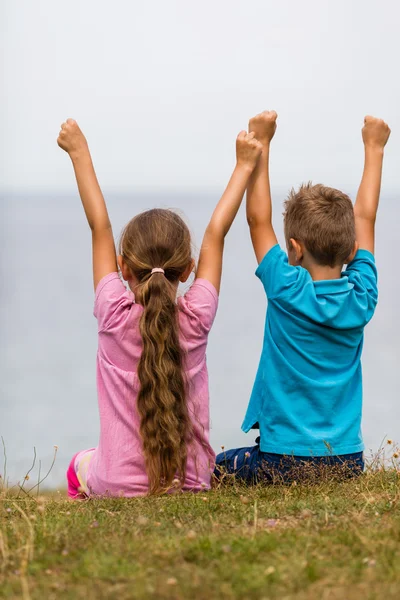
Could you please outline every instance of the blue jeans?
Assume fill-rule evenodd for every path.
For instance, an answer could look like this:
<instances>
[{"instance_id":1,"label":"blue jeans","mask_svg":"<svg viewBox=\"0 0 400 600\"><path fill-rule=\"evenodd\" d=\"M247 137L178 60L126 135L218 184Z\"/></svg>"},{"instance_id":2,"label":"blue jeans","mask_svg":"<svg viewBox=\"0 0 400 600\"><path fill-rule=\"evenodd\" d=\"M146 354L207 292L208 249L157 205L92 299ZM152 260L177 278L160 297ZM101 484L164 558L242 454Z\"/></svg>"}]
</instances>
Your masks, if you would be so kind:
<instances>
[{"instance_id":1,"label":"blue jeans","mask_svg":"<svg viewBox=\"0 0 400 600\"><path fill-rule=\"evenodd\" d=\"M320 456L316 457L310 456L291 456L264 452L260 450L259 442L260 438L256 438L256 446L228 450L217 455L214 475L219 479L224 472L231 474L249 484L260 481L288 483L299 478L306 477L313 469L314 479L318 472L318 467L321 471L327 467L333 467L337 473L342 473L344 477L351 477L361 474L364 468L363 452L353 454Z\"/></svg>"}]
</instances>

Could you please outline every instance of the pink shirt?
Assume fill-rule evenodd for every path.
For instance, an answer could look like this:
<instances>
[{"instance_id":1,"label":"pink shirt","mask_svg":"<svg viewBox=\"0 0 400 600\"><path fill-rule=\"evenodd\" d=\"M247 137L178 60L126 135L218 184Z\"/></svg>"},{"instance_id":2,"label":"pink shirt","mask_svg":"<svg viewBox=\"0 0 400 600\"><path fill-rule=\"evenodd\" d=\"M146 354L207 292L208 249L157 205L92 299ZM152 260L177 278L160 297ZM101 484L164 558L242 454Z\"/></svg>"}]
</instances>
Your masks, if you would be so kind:
<instances>
[{"instance_id":1,"label":"pink shirt","mask_svg":"<svg viewBox=\"0 0 400 600\"><path fill-rule=\"evenodd\" d=\"M137 369L142 350L142 341L139 329L139 321L143 310L142 306L136 303L134 294L126 289L116 272L105 276L97 285L94 313L98 322L97 384L100 419L100 440L89 465L87 482L91 493L132 496L147 494L148 483L139 429L140 421L136 405L136 399L139 388ZM196 435L202 442L195 442L189 450L184 490L197 490L209 487L211 475L214 465L215 455L209 443L209 395L206 356L207 339L217 310L218 298L215 288L206 280L197 278L186 294L178 299L180 338L181 346L185 354L185 372L188 384L188 405Z\"/></svg>"}]
</instances>

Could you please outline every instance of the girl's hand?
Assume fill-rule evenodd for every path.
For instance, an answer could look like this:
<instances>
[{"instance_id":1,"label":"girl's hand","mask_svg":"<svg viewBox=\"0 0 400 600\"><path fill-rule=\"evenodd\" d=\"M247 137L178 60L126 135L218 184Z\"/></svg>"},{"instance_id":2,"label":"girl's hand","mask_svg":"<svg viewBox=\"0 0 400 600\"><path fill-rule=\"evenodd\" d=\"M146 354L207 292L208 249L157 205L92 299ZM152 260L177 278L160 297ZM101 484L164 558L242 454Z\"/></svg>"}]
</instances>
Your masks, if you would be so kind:
<instances>
[{"instance_id":1,"label":"girl's hand","mask_svg":"<svg viewBox=\"0 0 400 600\"><path fill-rule=\"evenodd\" d=\"M260 142L264 145L268 145L274 136L277 126L276 120L278 115L275 111L265 111L261 113L250 119L249 124L249 131L253 131Z\"/></svg>"},{"instance_id":2,"label":"girl's hand","mask_svg":"<svg viewBox=\"0 0 400 600\"><path fill-rule=\"evenodd\" d=\"M255 167L262 152L263 146L255 137L255 132L248 133L245 131L241 131L238 136L236 142L236 153L238 166L244 166L253 170Z\"/></svg>"},{"instance_id":3,"label":"girl's hand","mask_svg":"<svg viewBox=\"0 0 400 600\"><path fill-rule=\"evenodd\" d=\"M87 151L88 147L86 139L75 120L68 118L66 122L62 123L60 132L57 141L58 145L71 156L79 154L83 151Z\"/></svg>"}]
</instances>

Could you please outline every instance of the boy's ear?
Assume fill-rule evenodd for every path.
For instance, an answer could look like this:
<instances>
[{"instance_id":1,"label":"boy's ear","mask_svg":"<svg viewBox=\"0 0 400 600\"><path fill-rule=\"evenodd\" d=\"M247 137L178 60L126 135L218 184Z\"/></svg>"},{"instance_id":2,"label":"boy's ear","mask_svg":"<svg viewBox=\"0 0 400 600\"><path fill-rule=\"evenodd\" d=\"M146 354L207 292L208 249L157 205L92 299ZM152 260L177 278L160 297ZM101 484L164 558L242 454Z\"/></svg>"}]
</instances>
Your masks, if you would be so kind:
<instances>
[{"instance_id":1,"label":"boy's ear","mask_svg":"<svg viewBox=\"0 0 400 600\"><path fill-rule=\"evenodd\" d=\"M123 255L118 255L117 260L117 262L123 278L126 281L130 281L128 280L132 279L132 275L122 256Z\"/></svg>"},{"instance_id":2,"label":"boy's ear","mask_svg":"<svg viewBox=\"0 0 400 600\"><path fill-rule=\"evenodd\" d=\"M290 238L289 242L292 249L294 253L296 260L297 263L300 264L303 258L304 254L304 248L302 244L298 241L293 238Z\"/></svg>"},{"instance_id":3,"label":"boy's ear","mask_svg":"<svg viewBox=\"0 0 400 600\"><path fill-rule=\"evenodd\" d=\"M192 258L187 267L180 277L179 280L181 283L185 283L194 269L195 269L195 262Z\"/></svg>"},{"instance_id":4,"label":"boy's ear","mask_svg":"<svg viewBox=\"0 0 400 600\"><path fill-rule=\"evenodd\" d=\"M355 241L353 249L347 260L346 260L345 264L348 264L354 259L357 252L359 248L359 243L356 241Z\"/></svg>"}]
</instances>

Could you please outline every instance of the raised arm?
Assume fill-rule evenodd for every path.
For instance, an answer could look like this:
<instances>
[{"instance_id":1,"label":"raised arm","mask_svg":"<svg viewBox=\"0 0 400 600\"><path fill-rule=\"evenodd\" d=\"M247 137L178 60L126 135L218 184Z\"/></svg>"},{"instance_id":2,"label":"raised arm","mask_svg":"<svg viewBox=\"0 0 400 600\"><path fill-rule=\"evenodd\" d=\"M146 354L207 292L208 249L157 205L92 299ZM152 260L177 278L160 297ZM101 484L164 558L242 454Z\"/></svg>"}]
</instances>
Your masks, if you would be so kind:
<instances>
[{"instance_id":1,"label":"raised arm","mask_svg":"<svg viewBox=\"0 0 400 600\"><path fill-rule=\"evenodd\" d=\"M93 272L94 289L105 275L117 271L116 253L112 230L105 202L95 172L87 142L77 123L72 119L68 119L62 126L56 143L69 154L72 162L82 203L92 234Z\"/></svg>"},{"instance_id":2,"label":"raised arm","mask_svg":"<svg viewBox=\"0 0 400 600\"><path fill-rule=\"evenodd\" d=\"M390 135L390 130L387 124L383 120L368 116L364 119L364 126L362 131L365 153L364 171L358 192L354 209L356 232L356 238L360 249L365 249L374 254L375 224L376 216L378 208L380 192L383 161L384 152L384 148Z\"/></svg>"},{"instance_id":3,"label":"raised arm","mask_svg":"<svg viewBox=\"0 0 400 600\"><path fill-rule=\"evenodd\" d=\"M277 113L274 111L264 111L250 120L249 125L249 131L254 132L256 137L262 144L262 153L257 165L250 179L247 191L247 218L254 250L258 263L260 263L269 250L278 242L272 224L272 207L269 176L269 161L270 143L276 131L276 125Z\"/></svg>"},{"instance_id":4,"label":"raised arm","mask_svg":"<svg viewBox=\"0 0 400 600\"><path fill-rule=\"evenodd\" d=\"M229 182L213 214L205 232L201 248L198 267L196 277L209 280L219 292L222 269L222 262L225 237L229 230L238 211L251 175L262 151L262 147L255 137L253 133L248 134L243 130L238 136L236 142L236 152L237 162Z\"/></svg>"}]
</instances>

